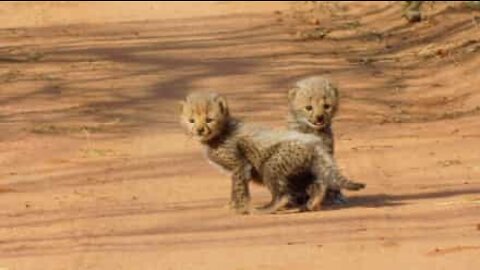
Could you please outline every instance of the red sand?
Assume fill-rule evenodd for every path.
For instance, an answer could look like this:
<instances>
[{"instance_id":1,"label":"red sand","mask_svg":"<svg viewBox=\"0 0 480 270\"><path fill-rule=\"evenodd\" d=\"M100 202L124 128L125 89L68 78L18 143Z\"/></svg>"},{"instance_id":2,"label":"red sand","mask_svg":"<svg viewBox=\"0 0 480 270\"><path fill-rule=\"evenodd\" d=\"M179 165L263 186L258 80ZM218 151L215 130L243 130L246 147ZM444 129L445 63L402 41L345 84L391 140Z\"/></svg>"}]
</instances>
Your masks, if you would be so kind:
<instances>
[{"instance_id":1,"label":"red sand","mask_svg":"<svg viewBox=\"0 0 480 270\"><path fill-rule=\"evenodd\" d=\"M291 18L292 4L212 2L200 4L182 3L8 3L1 3L0 89L0 269L210 269L478 269L480 265L480 98L479 13L440 5L427 9L427 21L412 25L400 17L400 5L386 3L350 4L348 10L335 10L304 23ZM340 114L335 123L338 162L349 177L369 184L365 191L349 193L350 203L342 208L309 213L291 213L262 216L236 216L224 208L229 196L229 179L207 163L198 144L187 139L177 124L177 101L189 91L207 89L218 91L230 98L233 112L247 120L279 127L285 125L287 87L296 79L311 74L325 74L339 83L342 96ZM299 41L297 33L317 26L331 30L324 40ZM269 199L265 188L252 186L254 204L261 204Z\"/></svg>"}]
</instances>

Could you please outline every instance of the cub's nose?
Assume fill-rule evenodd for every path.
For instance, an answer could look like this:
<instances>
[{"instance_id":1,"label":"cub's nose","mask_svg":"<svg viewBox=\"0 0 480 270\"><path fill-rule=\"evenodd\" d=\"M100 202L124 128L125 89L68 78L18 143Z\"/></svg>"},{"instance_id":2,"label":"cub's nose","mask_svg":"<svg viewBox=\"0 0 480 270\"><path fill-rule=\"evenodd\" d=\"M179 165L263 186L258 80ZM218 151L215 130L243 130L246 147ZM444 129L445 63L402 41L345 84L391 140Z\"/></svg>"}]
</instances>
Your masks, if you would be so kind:
<instances>
[{"instance_id":1,"label":"cub's nose","mask_svg":"<svg viewBox=\"0 0 480 270\"><path fill-rule=\"evenodd\" d=\"M205 132L205 128L203 127L199 127L201 128L197 128L197 132L199 135L203 135Z\"/></svg>"}]
</instances>

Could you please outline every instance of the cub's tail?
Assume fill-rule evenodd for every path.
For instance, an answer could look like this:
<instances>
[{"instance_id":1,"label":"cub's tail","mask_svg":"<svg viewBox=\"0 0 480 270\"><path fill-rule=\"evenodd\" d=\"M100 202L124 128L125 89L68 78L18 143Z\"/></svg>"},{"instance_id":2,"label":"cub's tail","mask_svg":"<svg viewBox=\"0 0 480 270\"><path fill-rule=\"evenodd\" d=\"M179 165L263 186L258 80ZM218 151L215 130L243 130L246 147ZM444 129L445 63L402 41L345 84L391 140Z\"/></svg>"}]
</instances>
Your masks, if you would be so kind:
<instances>
[{"instance_id":1,"label":"cub's tail","mask_svg":"<svg viewBox=\"0 0 480 270\"><path fill-rule=\"evenodd\" d=\"M344 189L353 191L357 191L366 188L366 183L356 182L348 179L344 176L338 173L334 173L336 174L333 180L334 181L329 181L328 186L333 189Z\"/></svg>"},{"instance_id":2,"label":"cub's tail","mask_svg":"<svg viewBox=\"0 0 480 270\"><path fill-rule=\"evenodd\" d=\"M366 188L366 184L350 180L341 174L334 161L331 155L326 152L324 148L320 147L316 147L316 150L314 156L314 170L317 175L322 178L321 180L331 189L335 189L337 190L344 189L356 191Z\"/></svg>"}]
</instances>

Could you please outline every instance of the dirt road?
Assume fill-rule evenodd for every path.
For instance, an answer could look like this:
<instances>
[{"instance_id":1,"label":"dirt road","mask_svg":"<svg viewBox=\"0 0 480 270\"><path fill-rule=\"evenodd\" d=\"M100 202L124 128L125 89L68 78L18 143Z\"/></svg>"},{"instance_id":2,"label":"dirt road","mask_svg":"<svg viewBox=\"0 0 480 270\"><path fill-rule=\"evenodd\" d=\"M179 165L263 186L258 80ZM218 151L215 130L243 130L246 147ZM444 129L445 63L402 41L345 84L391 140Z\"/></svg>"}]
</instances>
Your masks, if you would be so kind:
<instances>
[{"instance_id":1,"label":"dirt road","mask_svg":"<svg viewBox=\"0 0 480 270\"><path fill-rule=\"evenodd\" d=\"M480 14L455 6L428 7L425 22L409 24L399 16L400 6L390 3L353 4L333 6L329 12L311 13L303 6L287 3L255 3L210 2L201 4L183 3L0 3L0 269L210 269L478 269L480 265L480 22ZM287 88L295 79L312 74L323 74L335 80L341 89L341 109L335 124L338 162L348 177L368 183L366 191L347 194L351 201L344 207L312 213L292 213L262 216L236 216L225 208L229 194L229 178L204 161L201 147L185 136L177 123L177 101L192 90L213 90L225 94L230 100L233 112L244 119L278 127L285 126ZM252 186L253 204L262 204L269 199L265 188Z\"/></svg>"}]
</instances>

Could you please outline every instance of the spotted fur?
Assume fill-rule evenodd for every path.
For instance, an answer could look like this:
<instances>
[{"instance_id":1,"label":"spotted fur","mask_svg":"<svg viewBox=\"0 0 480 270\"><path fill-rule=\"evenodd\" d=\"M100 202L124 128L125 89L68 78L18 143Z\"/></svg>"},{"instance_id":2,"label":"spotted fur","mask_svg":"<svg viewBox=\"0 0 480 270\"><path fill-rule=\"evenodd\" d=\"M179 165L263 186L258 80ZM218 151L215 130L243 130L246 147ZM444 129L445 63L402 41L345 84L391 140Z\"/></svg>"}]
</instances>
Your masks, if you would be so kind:
<instances>
[{"instance_id":1,"label":"spotted fur","mask_svg":"<svg viewBox=\"0 0 480 270\"><path fill-rule=\"evenodd\" d=\"M351 181L344 177L339 171L331 156L323 147L320 140L313 136L297 133L293 137L269 131L266 131L256 136L239 139L239 149L258 173L263 182L269 189L272 195L272 201L263 209L268 212L274 212L285 206L301 194L307 193L309 197L308 202L302 207L306 210L315 210L319 208L321 203L324 199L326 189L339 190L343 188L351 190L358 190L364 188L364 184ZM283 138L269 146L258 142L262 140L257 136L271 138ZM299 177L307 174L310 177ZM268 133L274 133L273 136Z\"/></svg>"},{"instance_id":2,"label":"spotted fur","mask_svg":"<svg viewBox=\"0 0 480 270\"><path fill-rule=\"evenodd\" d=\"M268 212L274 212L284 206L292 197L298 188L302 193L309 191L310 200L306 207L312 210L318 207L318 198L322 198L327 184L335 188L348 187L348 185L343 185L343 181L328 153L323 150L320 140L314 136L293 131L271 131L252 125L247 125L230 116L226 100L217 94L190 94L182 106L181 122L188 134L197 139L205 146L208 158L213 162L232 173L232 182L231 205L239 213L249 213L249 197L248 182L252 179L267 186L272 194L272 202L266 208ZM312 173L322 180L304 184L292 182L296 174ZM355 189L363 188L364 184L358 184Z\"/></svg>"}]
</instances>

